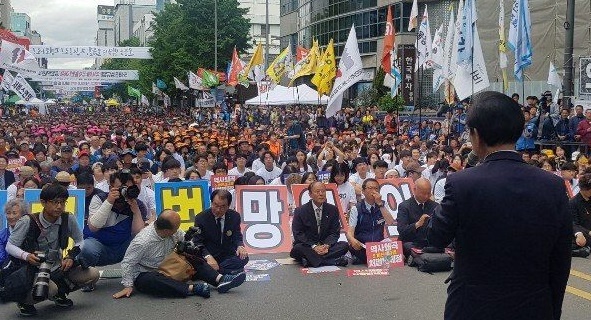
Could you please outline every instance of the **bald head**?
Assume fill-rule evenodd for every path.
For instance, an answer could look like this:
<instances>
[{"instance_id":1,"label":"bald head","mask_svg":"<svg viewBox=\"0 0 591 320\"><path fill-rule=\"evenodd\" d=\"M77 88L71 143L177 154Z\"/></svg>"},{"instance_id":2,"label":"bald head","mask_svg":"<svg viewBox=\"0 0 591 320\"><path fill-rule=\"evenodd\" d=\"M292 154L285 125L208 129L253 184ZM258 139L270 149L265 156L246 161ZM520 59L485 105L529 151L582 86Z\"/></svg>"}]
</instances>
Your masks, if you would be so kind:
<instances>
[{"instance_id":1,"label":"bald head","mask_svg":"<svg viewBox=\"0 0 591 320\"><path fill-rule=\"evenodd\" d=\"M419 178L413 183L415 184L414 191L414 196L417 201L421 203L425 202L431 198L431 184L429 180L424 178Z\"/></svg>"},{"instance_id":2,"label":"bald head","mask_svg":"<svg viewBox=\"0 0 591 320\"><path fill-rule=\"evenodd\" d=\"M155 222L155 227L157 231L170 231L173 233L177 231L180 226L181 221L180 216L175 210L166 209L159 215Z\"/></svg>"}]
</instances>

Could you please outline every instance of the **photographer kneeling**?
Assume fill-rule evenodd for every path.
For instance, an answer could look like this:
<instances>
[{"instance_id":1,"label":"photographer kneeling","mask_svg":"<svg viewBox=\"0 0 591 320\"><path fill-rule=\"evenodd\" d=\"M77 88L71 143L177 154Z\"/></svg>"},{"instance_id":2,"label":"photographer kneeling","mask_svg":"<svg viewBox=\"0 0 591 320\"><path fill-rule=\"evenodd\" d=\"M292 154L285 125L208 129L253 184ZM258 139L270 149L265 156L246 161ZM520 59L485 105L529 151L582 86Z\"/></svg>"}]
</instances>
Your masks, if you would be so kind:
<instances>
[{"instance_id":1,"label":"photographer kneeling","mask_svg":"<svg viewBox=\"0 0 591 320\"><path fill-rule=\"evenodd\" d=\"M66 308L73 305L73 301L67 298L67 294L78 289L83 286L92 285L98 281L99 273L96 268L84 268L75 264L74 259L83 241L81 230L77 224L75 216L65 212L65 205L69 196L66 188L58 183L52 183L43 188L40 195L41 202L43 209L42 213L23 216L16 224L9 238L6 248L7 252L13 257L13 262L20 263L15 258L27 262L19 270L14 271L14 275L20 275L24 288L11 288L9 293L14 295L17 291L25 292L22 297L12 297L18 304L21 315L29 316L38 313L33 304L49 299L54 301L56 305ZM68 238L73 238L75 247L69 251L66 257L62 257L62 250L67 247ZM21 274L21 270L26 272Z\"/></svg>"},{"instance_id":2,"label":"photographer kneeling","mask_svg":"<svg viewBox=\"0 0 591 320\"><path fill-rule=\"evenodd\" d=\"M115 264L121 262L126 251L134 236L144 228L148 215L147 207L138 198L140 192L129 169L123 169L109 176L110 193L97 193L90 201L88 222L84 229L84 244L81 252L77 259L80 265L87 267L92 266L103 266ZM83 289L83 291L91 291L95 288L91 286Z\"/></svg>"},{"instance_id":3,"label":"photographer kneeling","mask_svg":"<svg viewBox=\"0 0 591 320\"><path fill-rule=\"evenodd\" d=\"M202 254L200 247L189 241L193 236L192 231L186 234L179 228L181 221L179 214L172 210L164 210L156 220L156 221L145 228L135 237L129 246L121 263L122 271L122 284L126 287L112 296L116 299L123 297L130 297L135 287L138 291L160 297L186 297L192 295L197 295L206 298L210 298L210 289L208 284L216 286L219 293L225 293L229 290L242 284L246 278L245 272L235 275L222 275L215 271L203 260L199 258ZM191 284L173 279L159 272L159 267L168 255L174 251L176 246L177 254L186 256L195 273L190 279L194 280L198 279L207 282Z\"/></svg>"}]
</instances>

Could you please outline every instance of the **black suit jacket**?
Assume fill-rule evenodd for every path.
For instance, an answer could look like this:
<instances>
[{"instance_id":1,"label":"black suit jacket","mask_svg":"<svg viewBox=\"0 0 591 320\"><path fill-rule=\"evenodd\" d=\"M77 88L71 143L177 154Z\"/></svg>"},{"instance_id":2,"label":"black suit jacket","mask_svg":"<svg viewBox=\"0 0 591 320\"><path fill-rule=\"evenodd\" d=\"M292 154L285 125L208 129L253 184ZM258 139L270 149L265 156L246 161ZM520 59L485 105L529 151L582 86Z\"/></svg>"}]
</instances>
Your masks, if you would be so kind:
<instances>
[{"instance_id":1,"label":"black suit jacket","mask_svg":"<svg viewBox=\"0 0 591 320\"><path fill-rule=\"evenodd\" d=\"M312 203L312 199L309 202L295 209L292 224L292 230L294 238L294 245L299 244L305 244L309 246L312 246L316 244L325 244L332 245L338 242L341 229L338 210L336 206L325 202L322 206L322 216L320 230L320 234L318 234L316 218Z\"/></svg>"},{"instance_id":2,"label":"black suit jacket","mask_svg":"<svg viewBox=\"0 0 591 320\"><path fill-rule=\"evenodd\" d=\"M591 242L591 236L588 234L591 229L591 201L586 201L579 192L578 194L569 201L569 207L573 220L574 228L573 233L582 232L588 242Z\"/></svg>"},{"instance_id":3,"label":"black suit jacket","mask_svg":"<svg viewBox=\"0 0 591 320\"><path fill-rule=\"evenodd\" d=\"M568 202L564 181L559 177L524 163L518 153L504 151L491 154L480 165L448 176L445 187L445 195L428 228L428 242L437 247L447 246L455 237L455 262L448 293L445 315L445 319L559 319L571 261L572 220L568 210Z\"/></svg>"},{"instance_id":4,"label":"black suit jacket","mask_svg":"<svg viewBox=\"0 0 591 320\"><path fill-rule=\"evenodd\" d=\"M399 204L398 208L397 223L397 229L400 235L399 239L404 242L419 242L418 244L426 245L427 227L427 223L418 229L415 229L414 225L420 218L424 214L428 214L432 216L438 204L434 201L430 200L424 203L424 209L420 208L414 196L411 198L406 200Z\"/></svg>"},{"instance_id":5,"label":"black suit jacket","mask_svg":"<svg viewBox=\"0 0 591 320\"><path fill-rule=\"evenodd\" d=\"M5 170L4 172L5 190L11 185L15 182L15 178L14 173L8 170Z\"/></svg>"},{"instance_id":6,"label":"black suit jacket","mask_svg":"<svg viewBox=\"0 0 591 320\"><path fill-rule=\"evenodd\" d=\"M200 244L204 246L203 255L211 255L218 261L223 260L222 258L236 255L237 246L243 246L243 238L240 227L241 223L241 219L240 214L233 210L228 210L225 215L224 229L222 243L220 243L220 230L217 226L215 217L210 208L196 215L194 225L199 228L194 236L193 241L198 245Z\"/></svg>"}]
</instances>

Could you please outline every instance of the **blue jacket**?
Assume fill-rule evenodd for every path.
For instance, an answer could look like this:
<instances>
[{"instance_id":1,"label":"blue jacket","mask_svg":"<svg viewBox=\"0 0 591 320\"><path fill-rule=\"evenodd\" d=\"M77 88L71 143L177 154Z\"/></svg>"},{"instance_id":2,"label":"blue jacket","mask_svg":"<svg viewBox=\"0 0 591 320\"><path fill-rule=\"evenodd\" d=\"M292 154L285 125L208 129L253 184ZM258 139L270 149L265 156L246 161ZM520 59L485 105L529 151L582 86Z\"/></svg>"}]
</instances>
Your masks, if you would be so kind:
<instances>
[{"instance_id":1,"label":"blue jacket","mask_svg":"<svg viewBox=\"0 0 591 320\"><path fill-rule=\"evenodd\" d=\"M354 237L359 241L363 243L370 242L378 242L384 240L384 231L385 221L379 209L371 212L367 209L365 201L360 201L356 206L358 215L357 224L355 228Z\"/></svg>"},{"instance_id":2,"label":"blue jacket","mask_svg":"<svg viewBox=\"0 0 591 320\"><path fill-rule=\"evenodd\" d=\"M532 119L526 124L522 134L516 143L516 150L518 151L531 150L535 149L535 137L537 134L537 128L534 121L532 121L536 119Z\"/></svg>"}]
</instances>

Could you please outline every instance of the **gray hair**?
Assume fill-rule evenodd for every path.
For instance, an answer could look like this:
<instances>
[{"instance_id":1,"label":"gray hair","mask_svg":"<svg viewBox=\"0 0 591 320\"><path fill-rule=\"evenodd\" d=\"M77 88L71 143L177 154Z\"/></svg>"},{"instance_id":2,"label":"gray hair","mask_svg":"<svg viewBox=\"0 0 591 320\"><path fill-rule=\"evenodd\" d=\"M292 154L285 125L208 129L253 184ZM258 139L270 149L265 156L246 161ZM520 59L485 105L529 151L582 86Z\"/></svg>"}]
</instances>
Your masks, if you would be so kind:
<instances>
[{"instance_id":1,"label":"gray hair","mask_svg":"<svg viewBox=\"0 0 591 320\"><path fill-rule=\"evenodd\" d=\"M21 216L27 214L28 212L28 208L24 201L20 199L12 199L5 204L4 208L4 212L5 214L7 210L16 206L17 208L18 206L20 213L21 211Z\"/></svg>"}]
</instances>

